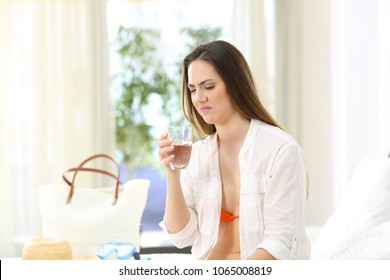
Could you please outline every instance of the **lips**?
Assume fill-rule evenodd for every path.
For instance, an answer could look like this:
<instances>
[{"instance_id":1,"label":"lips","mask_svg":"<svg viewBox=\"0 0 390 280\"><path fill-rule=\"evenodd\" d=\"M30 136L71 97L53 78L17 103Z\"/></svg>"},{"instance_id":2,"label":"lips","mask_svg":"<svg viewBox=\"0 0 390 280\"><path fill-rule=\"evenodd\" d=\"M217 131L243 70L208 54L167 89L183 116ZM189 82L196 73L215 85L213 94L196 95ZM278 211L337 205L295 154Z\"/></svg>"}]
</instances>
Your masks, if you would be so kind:
<instances>
[{"instance_id":1,"label":"lips","mask_svg":"<svg viewBox=\"0 0 390 280\"><path fill-rule=\"evenodd\" d=\"M213 108L206 106L202 106L199 111L203 113L207 113Z\"/></svg>"}]
</instances>

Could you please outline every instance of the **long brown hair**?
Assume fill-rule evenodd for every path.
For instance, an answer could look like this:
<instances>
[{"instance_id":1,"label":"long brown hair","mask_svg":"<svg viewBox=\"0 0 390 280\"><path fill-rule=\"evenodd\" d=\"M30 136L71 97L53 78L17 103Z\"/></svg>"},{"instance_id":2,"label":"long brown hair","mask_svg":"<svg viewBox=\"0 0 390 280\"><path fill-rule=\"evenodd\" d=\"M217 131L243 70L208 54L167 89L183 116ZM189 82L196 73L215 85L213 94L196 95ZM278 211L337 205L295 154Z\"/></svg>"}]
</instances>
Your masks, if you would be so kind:
<instances>
[{"instance_id":1,"label":"long brown hair","mask_svg":"<svg viewBox=\"0 0 390 280\"><path fill-rule=\"evenodd\" d=\"M242 115L246 118L259 120L280 128L281 127L270 114L263 105L260 100L258 94L249 65L240 51L230 43L220 40L215 41L200 45L189 54L185 58L182 65L182 106L184 114L187 119L193 126L199 137L203 139L216 131L215 125L206 123L193 105L191 99L191 94L187 86L188 82L188 68L192 61L199 60L203 60L213 65L226 85L227 91L233 104Z\"/></svg>"}]
</instances>

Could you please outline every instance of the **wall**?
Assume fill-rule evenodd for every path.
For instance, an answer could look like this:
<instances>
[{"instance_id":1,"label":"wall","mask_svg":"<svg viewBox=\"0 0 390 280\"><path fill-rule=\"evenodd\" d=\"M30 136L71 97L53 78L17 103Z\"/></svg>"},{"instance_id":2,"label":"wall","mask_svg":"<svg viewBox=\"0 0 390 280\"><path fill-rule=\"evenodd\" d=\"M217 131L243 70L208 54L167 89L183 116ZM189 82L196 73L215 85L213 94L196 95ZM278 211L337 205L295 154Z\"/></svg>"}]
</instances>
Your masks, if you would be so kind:
<instances>
[{"instance_id":1,"label":"wall","mask_svg":"<svg viewBox=\"0 0 390 280\"><path fill-rule=\"evenodd\" d=\"M313 1L311 0L299 0L299 23L300 74L300 98L301 102L300 111L300 141L306 155L310 184L310 196L308 202L308 225L319 225L323 224L332 212L332 197L333 193L332 186L333 175L332 166L333 159L332 146L332 141L331 76L331 56L330 1L322 0Z\"/></svg>"},{"instance_id":2,"label":"wall","mask_svg":"<svg viewBox=\"0 0 390 280\"><path fill-rule=\"evenodd\" d=\"M361 159L368 156L386 156L390 151L390 116L388 107L390 96L389 84L384 77L389 76L389 47L388 41L390 38L388 30L390 23L388 19L389 3L381 0L361 1L342 0L334 3L333 12L334 16L333 35L334 46L333 65L334 78L333 95L335 114L336 118L334 124L335 135L334 139L335 171L334 183L335 187L335 205L339 203L346 185L353 172Z\"/></svg>"},{"instance_id":3,"label":"wall","mask_svg":"<svg viewBox=\"0 0 390 280\"><path fill-rule=\"evenodd\" d=\"M333 177L332 164L333 160L332 151L331 66L331 44L330 5L328 0L282 0L275 1L276 9L276 82L275 86L276 104L276 116L285 128L298 142L305 152L310 183L310 194L308 202L308 215L307 219L309 225L322 225L332 213L332 185Z\"/></svg>"},{"instance_id":4,"label":"wall","mask_svg":"<svg viewBox=\"0 0 390 280\"><path fill-rule=\"evenodd\" d=\"M345 0L296 0L294 8L299 19L296 30L297 42L296 77L299 81L295 95L300 101L292 106L293 111L289 113L299 121L294 131L306 154L311 183L311 194L308 204L308 225L321 225L337 208L355 168L364 157L380 156L385 157L390 151L390 111L387 107L390 103L390 84L386 78L390 75L390 34L388 30L390 22L388 15L390 8L389 2L384 0L361 1Z\"/></svg>"}]
</instances>

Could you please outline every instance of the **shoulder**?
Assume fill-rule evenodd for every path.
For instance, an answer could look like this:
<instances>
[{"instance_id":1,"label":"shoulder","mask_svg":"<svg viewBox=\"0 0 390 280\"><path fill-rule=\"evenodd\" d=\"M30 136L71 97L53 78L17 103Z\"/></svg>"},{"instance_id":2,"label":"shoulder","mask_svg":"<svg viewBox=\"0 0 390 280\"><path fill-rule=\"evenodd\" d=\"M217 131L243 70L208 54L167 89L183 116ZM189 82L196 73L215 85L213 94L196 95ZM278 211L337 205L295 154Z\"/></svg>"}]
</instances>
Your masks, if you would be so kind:
<instances>
[{"instance_id":1,"label":"shoulder","mask_svg":"<svg viewBox=\"0 0 390 280\"><path fill-rule=\"evenodd\" d=\"M268 151L270 157L274 157L278 155L286 153L289 154L303 155L303 150L294 138L289 134L285 131L277 127L261 121L256 120L252 120L251 123L252 134L254 139L255 146L263 150Z\"/></svg>"},{"instance_id":2,"label":"shoulder","mask_svg":"<svg viewBox=\"0 0 390 280\"><path fill-rule=\"evenodd\" d=\"M298 147L298 144L294 138L289 134L285 131L277 127L261 121L256 120L252 120L251 123L251 129L255 132L253 133L258 141L271 142L272 142L278 145L297 145Z\"/></svg>"}]
</instances>

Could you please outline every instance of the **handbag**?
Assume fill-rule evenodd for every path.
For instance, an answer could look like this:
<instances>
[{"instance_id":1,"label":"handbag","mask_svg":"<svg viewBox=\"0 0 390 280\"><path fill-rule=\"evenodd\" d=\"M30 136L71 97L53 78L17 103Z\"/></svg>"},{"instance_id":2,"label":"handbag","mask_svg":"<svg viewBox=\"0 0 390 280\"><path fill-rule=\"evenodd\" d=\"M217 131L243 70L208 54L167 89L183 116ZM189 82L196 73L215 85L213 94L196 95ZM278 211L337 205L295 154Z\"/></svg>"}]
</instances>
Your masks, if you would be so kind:
<instances>
[{"instance_id":1,"label":"handbag","mask_svg":"<svg viewBox=\"0 0 390 280\"><path fill-rule=\"evenodd\" d=\"M48 238L61 238L69 241L74 255L79 256L95 255L100 245L110 242L122 242L131 243L140 251L140 228L141 220L146 203L150 181L145 179L132 179L123 184L120 183L120 168L114 159L105 154L97 154L86 159L77 167L66 170L63 174L63 178L66 184L52 184L39 186L39 209L41 214L43 237ZM87 172L103 174L115 179L115 187L97 188L74 186L78 172ZM107 170L85 167L85 164L98 158L105 158L116 164L117 174L113 174ZM71 180L66 176L73 173Z\"/></svg>"}]
</instances>

